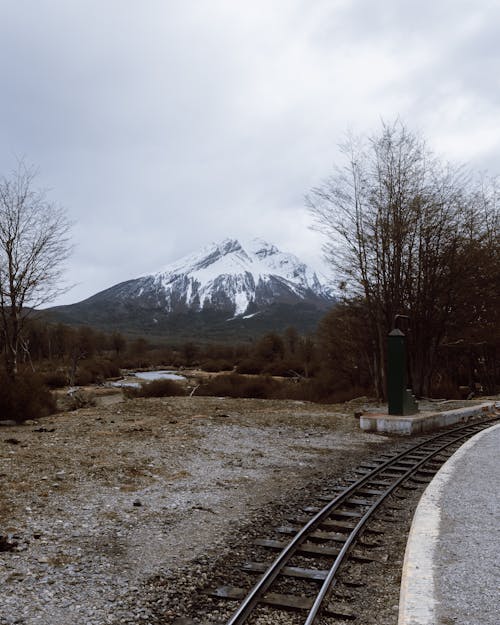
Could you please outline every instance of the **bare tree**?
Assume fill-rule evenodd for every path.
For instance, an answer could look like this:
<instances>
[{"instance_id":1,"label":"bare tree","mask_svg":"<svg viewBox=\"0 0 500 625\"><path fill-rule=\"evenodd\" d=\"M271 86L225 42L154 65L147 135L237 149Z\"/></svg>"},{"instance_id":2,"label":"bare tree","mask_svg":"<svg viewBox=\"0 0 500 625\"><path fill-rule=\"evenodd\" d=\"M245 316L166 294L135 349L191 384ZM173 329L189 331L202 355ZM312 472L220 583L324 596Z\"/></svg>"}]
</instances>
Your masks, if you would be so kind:
<instances>
[{"instance_id":1,"label":"bare tree","mask_svg":"<svg viewBox=\"0 0 500 625\"><path fill-rule=\"evenodd\" d=\"M422 139L398 121L393 124L383 124L381 132L367 139L349 138L343 147L345 166L336 169L333 175L309 195L308 203L317 226L326 236L325 252L337 271L347 297L360 298L365 302L368 324L366 331L372 343L374 386L379 397L385 396L385 336L390 329L395 315L401 313L411 316L411 370L415 390L420 394L428 394L437 349L447 330L450 318L454 312L457 292L465 274L470 270L462 254L466 217L478 202L471 190L471 177L464 168L443 163L431 153Z\"/></svg>"},{"instance_id":2,"label":"bare tree","mask_svg":"<svg viewBox=\"0 0 500 625\"><path fill-rule=\"evenodd\" d=\"M3 335L7 371L13 378L17 373L18 359L24 322L32 310L53 300L57 295L66 290L61 283L63 261L67 259L71 250L68 235L71 225L64 210L47 199L45 191L34 188L36 172L21 161L10 177L0 177L0 329Z\"/></svg>"}]
</instances>

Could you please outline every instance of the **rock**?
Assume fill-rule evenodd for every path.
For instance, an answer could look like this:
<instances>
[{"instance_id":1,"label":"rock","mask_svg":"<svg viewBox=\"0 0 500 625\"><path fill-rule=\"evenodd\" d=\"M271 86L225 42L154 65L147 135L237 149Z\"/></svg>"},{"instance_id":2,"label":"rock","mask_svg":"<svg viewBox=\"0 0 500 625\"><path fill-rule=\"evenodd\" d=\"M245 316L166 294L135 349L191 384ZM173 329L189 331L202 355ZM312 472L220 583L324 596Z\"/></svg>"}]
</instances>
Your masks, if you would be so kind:
<instances>
[{"instance_id":1,"label":"rock","mask_svg":"<svg viewBox=\"0 0 500 625\"><path fill-rule=\"evenodd\" d=\"M18 543L10 540L7 537L0 535L0 552L12 551L13 550L17 547Z\"/></svg>"},{"instance_id":2,"label":"rock","mask_svg":"<svg viewBox=\"0 0 500 625\"><path fill-rule=\"evenodd\" d=\"M6 581L8 582L13 581L22 581L24 578L24 574L20 572L12 572L8 577Z\"/></svg>"},{"instance_id":3,"label":"rock","mask_svg":"<svg viewBox=\"0 0 500 625\"><path fill-rule=\"evenodd\" d=\"M141 501L138 499L136 499L135 501L134 499L133 506L137 507L141 507L143 505Z\"/></svg>"}]
</instances>

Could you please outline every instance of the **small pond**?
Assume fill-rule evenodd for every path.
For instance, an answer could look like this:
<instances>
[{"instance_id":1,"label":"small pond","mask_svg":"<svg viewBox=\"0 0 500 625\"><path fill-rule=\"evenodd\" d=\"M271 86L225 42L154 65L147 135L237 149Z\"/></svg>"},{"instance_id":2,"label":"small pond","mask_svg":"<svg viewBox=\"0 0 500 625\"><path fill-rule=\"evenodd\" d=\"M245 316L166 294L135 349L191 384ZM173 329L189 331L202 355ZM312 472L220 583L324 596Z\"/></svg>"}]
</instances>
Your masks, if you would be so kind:
<instances>
[{"instance_id":1,"label":"small pond","mask_svg":"<svg viewBox=\"0 0 500 625\"><path fill-rule=\"evenodd\" d=\"M186 380L185 376L183 376L175 372L171 371L147 371L145 372L136 372L131 375L143 380L149 381L161 379L167 379L181 381Z\"/></svg>"},{"instance_id":2,"label":"small pond","mask_svg":"<svg viewBox=\"0 0 500 625\"><path fill-rule=\"evenodd\" d=\"M134 380L138 379L145 382L157 380L166 379L177 381L185 381L186 377L179 374L173 371L154 371L134 372L130 373L122 380L112 383L113 386L120 387L128 386L131 387L139 387L141 383Z\"/></svg>"}]
</instances>

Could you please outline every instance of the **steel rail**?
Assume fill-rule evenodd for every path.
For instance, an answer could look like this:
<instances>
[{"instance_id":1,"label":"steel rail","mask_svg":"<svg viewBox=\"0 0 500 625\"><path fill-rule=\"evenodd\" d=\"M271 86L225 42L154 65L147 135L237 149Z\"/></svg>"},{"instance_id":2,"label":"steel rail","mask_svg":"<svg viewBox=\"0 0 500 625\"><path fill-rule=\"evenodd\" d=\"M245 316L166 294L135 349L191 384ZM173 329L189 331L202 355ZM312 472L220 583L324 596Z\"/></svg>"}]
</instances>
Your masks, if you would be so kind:
<instances>
[{"instance_id":1,"label":"steel rail","mask_svg":"<svg viewBox=\"0 0 500 625\"><path fill-rule=\"evenodd\" d=\"M469 437L471 433L467 433L460 437L456 438L442 446L437 450L431 452L424 458L408 469L406 473L396 480L366 512L353 529L334 562L310 610L304 625L313 625L322 606L324 600L334 581L335 576L348 554L353 544L364 527L378 509L393 492L405 481L423 465L428 462L435 456L440 454L447 448ZM465 429L472 429L470 425L469 427Z\"/></svg>"},{"instance_id":2,"label":"steel rail","mask_svg":"<svg viewBox=\"0 0 500 625\"><path fill-rule=\"evenodd\" d=\"M481 425L498 420L494 418L448 430L432 437L393 456L358 480L323 507L313 518L308 521L281 552L254 586L248 593L237 609L226 623L226 625L243 625L265 593L273 583L284 567L307 537L335 508L339 506L361 487L389 467L410 453L428 445L437 440L451 435L458 431L474 429ZM335 574L334 572L327 586L325 581L320 592L325 588L323 598L316 609L316 600L311 610L318 611ZM470 434L466 434L462 437L455 438L437 451L432 451L432 456L437 455L445 449L462 438L466 438ZM343 554L342 560L354 541L354 538L345 543L336 560ZM403 478L397 480L397 485L385 496L383 500L398 486L401 481L408 479L408 475L415 471L414 466L404 474ZM357 535L371 515L367 513L360 520ZM307 624L314 622L307 620ZM427 457L424 462L429 462Z\"/></svg>"}]
</instances>

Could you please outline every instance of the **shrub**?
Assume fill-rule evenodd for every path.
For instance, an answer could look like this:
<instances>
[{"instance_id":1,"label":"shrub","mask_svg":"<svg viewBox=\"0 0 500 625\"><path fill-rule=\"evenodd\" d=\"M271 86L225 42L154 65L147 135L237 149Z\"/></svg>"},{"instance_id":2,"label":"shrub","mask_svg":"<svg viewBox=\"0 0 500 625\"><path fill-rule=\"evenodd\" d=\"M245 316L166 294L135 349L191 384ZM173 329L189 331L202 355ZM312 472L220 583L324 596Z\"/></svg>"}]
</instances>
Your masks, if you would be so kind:
<instances>
[{"instance_id":1,"label":"shrub","mask_svg":"<svg viewBox=\"0 0 500 625\"><path fill-rule=\"evenodd\" d=\"M244 359L238 364L236 368L236 372L240 374L260 374L268 363L266 361L256 357L249 357Z\"/></svg>"},{"instance_id":2,"label":"shrub","mask_svg":"<svg viewBox=\"0 0 500 625\"><path fill-rule=\"evenodd\" d=\"M249 376L234 374L216 376L204 384L197 391L197 395L243 398L274 399L283 399L298 400L322 403L340 403L366 393L366 389L355 386L347 388L336 388L325 379L305 379L295 383L289 380L276 380L268 376Z\"/></svg>"},{"instance_id":3,"label":"shrub","mask_svg":"<svg viewBox=\"0 0 500 625\"><path fill-rule=\"evenodd\" d=\"M77 391L68 396L64 404L65 409L69 411L79 410L77 409L84 408L93 407L97 405L95 394L90 392L86 392L82 390L77 390Z\"/></svg>"},{"instance_id":4,"label":"shrub","mask_svg":"<svg viewBox=\"0 0 500 625\"><path fill-rule=\"evenodd\" d=\"M78 368L75 378L75 385L82 386L94 383L100 383L109 378L120 377L120 370L116 363L112 361L104 359L88 359L80 362Z\"/></svg>"},{"instance_id":5,"label":"shrub","mask_svg":"<svg viewBox=\"0 0 500 625\"><path fill-rule=\"evenodd\" d=\"M294 377L298 374L300 375L304 375L304 371L303 367L300 362L293 360L278 360L268 364L263 370L263 373L268 375L284 377Z\"/></svg>"},{"instance_id":6,"label":"shrub","mask_svg":"<svg viewBox=\"0 0 500 625\"><path fill-rule=\"evenodd\" d=\"M215 396L221 396L247 398L265 398L269 399L275 397L279 390L280 384L271 378L263 376L249 377L237 374L230 374L215 377L203 384L197 392L198 395Z\"/></svg>"},{"instance_id":7,"label":"shrub","mask_svg":"<svg viewBox=\"0 0 500 625\"><path fill-rule=\"evenodd\" d=\"M182 396L186 394L182 385L172 380L164 379L160 379L145 383L142 383L140 387L123 386L123 391L126 397L130 398L143 397L155 397L178 396Z\"/></svg>"},{"instance_id":8,"label":"shrub","mask_svg":"<svg viewBox=\"0 0 500 625\"><path fill-rule=\"evenodd\" d=\"M0 371L0 419L11 419L19 423L21 423L28 419L34 419L46 416L56 411L56 402L48 389L44 384L42 378L34 373L28 372L19 373L13 381L4 371Z\"/></svg>"},{"instance_id":9,"label":"shrub","mask_svg":"<svg viewBox=\"0 0 500 625\"><path fill-rule=\"evenodd\" d=\"M52 372L49 372L42 375L42 378L45 385L52 389L61 388L67 386L68 382L68 378L66 374L60 371L56 371Z\"/></svg>"},{"instance_id":10,"label":"shrub","mask_svg":"<svg viewBox=\"0 0 500 625\"><path fill-rule=\"evenodd\" d=\"M80 366L77 371L74 382L76 386L84 386L89 385L96 381L96 378L93 372L88 368L84 366Z\"/></svg>"},{"instance_id":11,"label":"shrub","mask_svg":"<svg viewBox=\"0 0 500 625\"><path fill-rule=\"evenodd\" d=\"M233 368L233 363L228 360L222 359L210 359L202 362L200 366L204 371L214 372L227 371L231 371Z\"/></svg>"},{"instance_id":12,"label":"shrub","mask_svg":"<svg viewBox=\"0 0 500 625\"><path fill-rule=\"evenodd\" d=\"M302 380L295 384L285 382L281 386L279 397L281 399L286 399L307 401L319 403L342 403L365 394L367 389L357 386L353 386L337 388L333 385L326 383L324 379L312 379Z\"/></svg>"}]
</instances>

